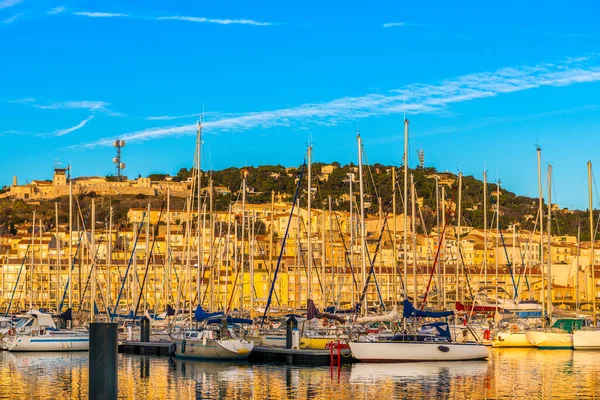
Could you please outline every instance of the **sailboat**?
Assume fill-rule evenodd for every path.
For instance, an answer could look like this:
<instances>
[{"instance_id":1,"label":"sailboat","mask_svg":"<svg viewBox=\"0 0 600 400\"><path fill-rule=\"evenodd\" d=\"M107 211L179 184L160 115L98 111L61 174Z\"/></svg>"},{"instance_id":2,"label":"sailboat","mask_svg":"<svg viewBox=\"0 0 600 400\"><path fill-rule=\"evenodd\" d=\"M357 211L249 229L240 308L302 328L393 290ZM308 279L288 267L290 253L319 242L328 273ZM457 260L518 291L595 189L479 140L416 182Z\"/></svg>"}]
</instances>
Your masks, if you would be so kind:
<instances>
[{"instance_id":1,"label":"sailboat","mask_svg":"<svg viewBox=\"0 0 600 400\"><path fill-rule=\"evenodd\" d=\"M582 318L558 318L550 328L540 330L530 331L526 333L527 340L533 345L541 349L568 349L573 348L573 332L587 326L591 325L589 320ZM552 280L550 250L551 248L551 218L552 206L551 197L552 165L548 165L548 244L547 277L548 282L547 295L547 315L548 321L552 321L552 312L553 308L552 301Z\"/></svg>"},{"instance_id":2,"label":"sailboat","mask_svg":"<svg viewBox=\"0 0 600 400\"><path fill-rule=\"evenodd\" d=\"M453 315L453 311L430 312L417 310L408 299L408 294L405 288L403 316L405 323L404 333L388 336L381 335L373 336L362 336L355 340L350 340L348 343L354 357L358 360L364 362L401 362L424 361L457 361L487 359L490 353L482 343L458 343L452 340L448 323L440 321L423 324L417 333L407 333L406 324L407 319L426 318L441 318ZM408 119L404 120L404 140L405 144L404 161L404 198L407 199L408 145ZM362 240L361 247L363 254L363 278L366 285L367 281L364 277L366 269L364 253L365 247L364 214L361 214L361 234ZM407 282L407 249L406 240L408 232L407 222L405 218L404 231L404 282ZM362 165L359 135L359 171ZM405 199L404 208L404 214L407 215L407 203ZM361 186L362 190L362 174L359 172ZM361 190L361 209L363 199Z\"/></svg>"},{"instance_id":3,"label":"sailboat","mask_svg":"<svg viewBox=\"0 0 600 400\"><path fill-rule=\"evenodd\" d=\"M596 323L596 285L594 259L594 247L595 237L594 233L593 212L592 181L592 166L591 161L588 161L588 179L590 226L590 266L593 285L592 293L593 299L593 309L594 314L593 319ZM578 350L600 350L600 332L596 324L588 330L576 330L573 334L573 347ZM575 277L576 282L578 282L578 273L579 267L578 265ZM578 245L578 257L579 255L579 243Z\"/></svg>"},{"instance_id":4,"label":"sailboat","mask_svg":"<svg viewBox=\"0 0 600 400\"><path fill-rule=\"evenodd\" d=\"M16 327L11 329L8 334L8 338L4 338L7 351L26 351L31 352L54 351L87 351L89 348L89 333L84 331L58 330L52 318L52 315L35 310L32 310L27 313L27 318L22 319Z\"/></svg>"},{"instance_id":5,"label":"sailboat","mask_svg":"<svg viewBox=\"0 0 600 400\"><path fill-rule=\"evenodd\" d=\"M241 337L234 329L229 327L229 324L252 324L252 320L227 317L222 313L206 313L199 305L195 312L196 321L202 324L202 328L186 330L172 336L175 347L175 356L179 358L205 360L239 360L247 358L254 348L254 343Z\"/></svg>"},{"instance_id":6,"label":"sailboat","mask_svg":"<svg viewBox=\"0 0 600 400\"><path fill-rule=\"evenodd\" d=\"M497 348L513 347L518 348L537 347L528 340L527 332L535 328L539 328L544 311L544 299L541 299L541 305L533 301L525 301L517 302L512 299L504 299L498 304L504 311L504 313L512 315L513 319L500 322L502 329L497 332L492 342L492 347ZM538 146L537 150L538 182L538 193L539 201L538 216L540 223L540 245L543 240L543 202L541 170L541 150ZM543 250L541 253L541 263L543 266Z\"/></svg>"},{"instance_id":7,"label":"sailboat","mask_svg":"<svg viewBox=\"0 0 600 400\"><path fill-rule=\"evenodd\" d=\"M489 352L483 344L477 343L458 343L452 340L447 322L431 322L423 325L417 334L400 334L387 338L379 338L375 340L366 339L358 341L350 341L349 345L353 355L358 360L364 362L403 362L426 361L454 361L481 360L489 357ZM404 300L404 318L440 318L452 315L454 311L431 312L416 310L409 301Z\"/></svg>"}]
</instances>

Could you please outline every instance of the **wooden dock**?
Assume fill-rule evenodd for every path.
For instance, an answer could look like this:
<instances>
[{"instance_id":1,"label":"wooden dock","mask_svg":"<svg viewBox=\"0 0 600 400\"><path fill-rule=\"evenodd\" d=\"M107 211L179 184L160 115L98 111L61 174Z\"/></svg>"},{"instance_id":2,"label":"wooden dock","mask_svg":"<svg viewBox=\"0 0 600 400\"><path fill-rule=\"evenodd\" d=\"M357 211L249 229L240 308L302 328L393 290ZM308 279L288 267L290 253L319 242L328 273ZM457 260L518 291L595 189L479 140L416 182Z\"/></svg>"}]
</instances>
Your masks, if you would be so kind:
<instances>
[{"instance_id":1,"label":"wooden dock","mask_svg":"<svg viewBox=\"0 0 600 400\"><path fill-rule=\"evenodd\" d=\"M331 362L330 357L330 350L298 349L289 349L273 347L255 346L249 357L249 363L276 363L292 365L323 366L329 366ZM344 364L354 362L350 349L342 349L340 361Z\"/></svg>"},{"instance_id":2,"label":"wooden dock","mask_svg":"<svg viewBox=\"0 0 600 400\"><path fill-rule=\"evenodd\" d=\"M300 349L289 349L273 347L259 346L255 346L248 359L248 363L272 363L292 365L319 366L329 366L331 363L330 350ZM118 349L119 353L168 357L173 355L173 344L169 342L151 342L129 341L124 341L119 343ZM343 364L351 363L355 361L351 354L350 349L340 349L341 354L340 361Z\"/></svg>"},{"instance_id":3,"label":"wooden dock","mask_svg":"<svg viewBox=\"0 0 600 400\"><path fill-rule=\"evenodd\" d=\"M169 342L149 342L129 341L119 342L118 349L119 353L134 354L142 355L165 356L171 356L173 344Z\"/></svg>"}]
</instances>

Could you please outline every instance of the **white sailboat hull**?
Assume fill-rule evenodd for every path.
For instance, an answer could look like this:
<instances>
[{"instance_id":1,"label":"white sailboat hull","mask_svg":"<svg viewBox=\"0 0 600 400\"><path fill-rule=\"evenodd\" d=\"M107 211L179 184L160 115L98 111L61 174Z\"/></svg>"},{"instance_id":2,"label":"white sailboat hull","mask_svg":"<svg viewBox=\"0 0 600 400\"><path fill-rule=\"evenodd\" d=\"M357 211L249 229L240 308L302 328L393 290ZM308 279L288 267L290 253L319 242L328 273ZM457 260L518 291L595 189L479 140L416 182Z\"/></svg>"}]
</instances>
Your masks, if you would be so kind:
<instances>
[{"instance_id":1,"label":"white sailboat hull","mask_svg":"<svg viewBox=\"0 0 600 400\"><path fill-rule=\"evenodd\" d=\"M489 358L489 352L485 346L481 344L471 343L448 343L438 342L434 343L412 342L348 342L353 355L357 360L365 362L404 362L427 361L454 361L477 360Z\"/></svg>"},{"instance_id":2,"label":"white sailboat hull","mask_svg":"<svg viewBox=\"0 0 600 400\"><path fill-rule=\"evenodd\" d=\"M207 360L235 360L246 359L250 354L254 347L254 343L243 339L230 339L220 340L210 339L204 340L176 339L174 342L176 346L175 349L175 354L176 358Z\"/></svg>"},{"instance_id":3,"label":"white sailboat hull","mask_svg":"<svg viewBox=\"0 0 600 400\"><path fill-rule=\"evenodd\" d=\"M536 347L529 342L527 338L526 332L498 332L495 339L493 341L492 347L495 348L531 348Z\"/></svg>"},{"instance_id":4,"label":"white sailboat hull","mask_svg":"<svg viewBox=\"0 0 600 400\"><path fill-rule=\"evenodd\" d=\"M600 350L600 331L575 331L573 334L573 347L578 350Z\"/></svg>"},{"instance_id":5,"label":"white sailboat hull","mask_svg":"<svg viewBox=\"0 0 600 400\"><path fill-rule=\"evenodd\" d=\"M7 350L13 352L51 352L74 351L89 351L89 335L82 333L80 334L58 334L36 335L18 335L13 337L6 342Z\"/></svg>"},{"instance_id":6,"label":"white sailboat hull","mask_svg":"<svg viewBox=\"0 0 600 400\"><path fill-rule=\"evenodd\" d=\"M541 349L569 349L573 348L573 334L566 332L538 331L528 331L526 334L527 340L533 345Z\"/></svg>"}]
</instances>

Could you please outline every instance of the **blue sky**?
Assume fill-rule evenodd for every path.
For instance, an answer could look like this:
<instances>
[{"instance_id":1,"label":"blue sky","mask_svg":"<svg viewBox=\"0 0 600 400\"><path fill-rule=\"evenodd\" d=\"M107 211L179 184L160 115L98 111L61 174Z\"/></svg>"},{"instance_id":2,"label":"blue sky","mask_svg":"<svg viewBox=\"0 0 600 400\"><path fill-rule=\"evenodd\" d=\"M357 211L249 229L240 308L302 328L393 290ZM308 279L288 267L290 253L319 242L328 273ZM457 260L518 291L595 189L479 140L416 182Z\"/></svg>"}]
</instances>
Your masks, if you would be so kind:
<instances>
[{"instance_id":1,"label":"blue sky","mask_svg":"<svg viewBox=\"0 0 600 400\"><path fill-rule=\"evenodd\" d=\"M589 159L600 168L600 33L598 2L503 2L500 6L489 2L357 2L349 1L255 2L235 1L201 2L124 2L0 0L0 159L0 185L9 185L16 174L20 181L51 178L54 163L72 164L75 175L114 174L112 140L117 137L127 140L123 155L129 177L157 172L175 173L179 168L192 166L196 116L205 109L203 169L266 164L299 165L311 136L316 161L356 162L355 129L359 127L369 161L400 165L403 151L402 125L405 110L410 122L410 164L417 164L416 150L424 148L426 163L441 170L481 176L485 167L491 180L499 178L508 189L524 195L537 196L535 144L541 145L544 165L554 164L554 198L561 206L586 208L586 163Z\"/></svg>"}]
</instances>

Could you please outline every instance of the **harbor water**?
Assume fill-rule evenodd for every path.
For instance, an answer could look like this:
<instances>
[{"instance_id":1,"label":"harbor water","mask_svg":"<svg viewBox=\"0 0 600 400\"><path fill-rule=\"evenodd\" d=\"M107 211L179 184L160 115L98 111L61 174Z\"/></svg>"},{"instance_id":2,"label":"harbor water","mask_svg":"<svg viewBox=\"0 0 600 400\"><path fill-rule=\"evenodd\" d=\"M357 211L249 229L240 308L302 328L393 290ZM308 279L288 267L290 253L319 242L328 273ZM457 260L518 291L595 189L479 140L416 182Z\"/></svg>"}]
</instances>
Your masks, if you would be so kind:
<instances>
[{"instance_id":1,"label":"harbor water","mask_svg":"<svg viewBox=\"0 0 600 400\"><path fill-rule=\"evenodd\" d=\"M126 399L351 399L391 399L395 398L418 399L485 399L576 399L600 397L600 352L588 351L517 349L492 349L489 361L463 362L385 364L354 364L342 366L339 371L328 367L302 367L279 365L184 361L163 357L119 354L119 398ZM0 399L88 399L88 353L16 353L0 352Z\"/></svg>"}]
</instances>

